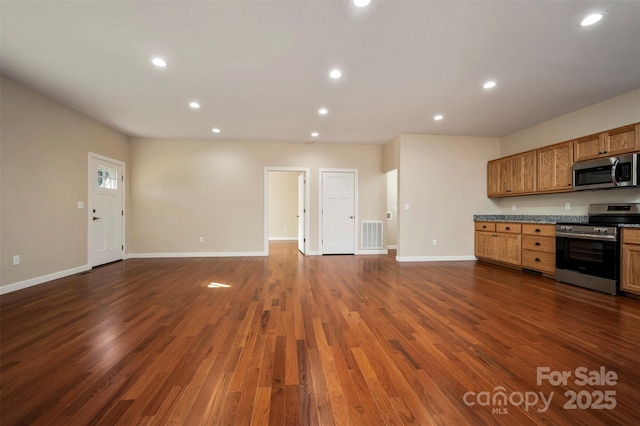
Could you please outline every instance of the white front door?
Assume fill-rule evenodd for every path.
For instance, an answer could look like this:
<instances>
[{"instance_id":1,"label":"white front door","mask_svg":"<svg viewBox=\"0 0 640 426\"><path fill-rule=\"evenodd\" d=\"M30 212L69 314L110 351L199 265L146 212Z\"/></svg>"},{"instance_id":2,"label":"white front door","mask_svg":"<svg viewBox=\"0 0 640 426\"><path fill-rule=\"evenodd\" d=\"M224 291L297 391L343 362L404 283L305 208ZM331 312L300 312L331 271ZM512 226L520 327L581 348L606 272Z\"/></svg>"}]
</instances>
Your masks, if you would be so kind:
<instances>
[{"instance_id":1,"label":"white front door","mask_svg":"<svg viewBox=\"0 0 640 426\"><path fill-rule=\"evenodd\" d=\"M305 174L301 173L298 177L298 207L297 211L298 239L298 248L301 253L305 254L305 211Z\"/></svg>"},{"instance_id":2,"label":"white front door","mask_svg":"<svg viewBox=\"0 0 640 426\"><path fill-rule=\"evenodd\" d=\"M114 261L124 259L124 213L123 208L124 180L124 164L95 154L90 154L89 161L89 203L88 207L89 233L89 263L91 267Z\"/></svg>"},{"instance_id":3,"label":"white front door","mask_svg":"<svg viewBox=\"0 0 640 426\"><path fill-rule=\"evenodd\" d=\"M355 232L356 228L355 201L355 172L323 172L322 177L322 250L322 254L355 254Z\"/></svg>"}]
</instances>

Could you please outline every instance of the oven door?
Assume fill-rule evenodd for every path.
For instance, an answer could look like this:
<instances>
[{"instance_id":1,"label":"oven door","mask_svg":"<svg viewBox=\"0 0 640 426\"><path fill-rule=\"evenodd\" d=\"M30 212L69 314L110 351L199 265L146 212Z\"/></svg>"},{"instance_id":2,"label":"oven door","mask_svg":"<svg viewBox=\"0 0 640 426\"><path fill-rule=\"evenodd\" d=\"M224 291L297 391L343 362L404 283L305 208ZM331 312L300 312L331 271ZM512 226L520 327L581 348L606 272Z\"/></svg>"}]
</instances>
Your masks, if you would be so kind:
<instances>
[{"instance_id":1,"label":"oven door","mask_svg":"<svg viewBox=\"0 0 640 426\"><path fill-rule=\"evenodd\" d=\"M581 234L577 235L573 235L562 233L557 233L556 238L556 269L571 271L586 275L603 278L609 280L618 281L619 246L617 238L610 238L613 236L589 235Z\"/></svg>"}]
</instances>

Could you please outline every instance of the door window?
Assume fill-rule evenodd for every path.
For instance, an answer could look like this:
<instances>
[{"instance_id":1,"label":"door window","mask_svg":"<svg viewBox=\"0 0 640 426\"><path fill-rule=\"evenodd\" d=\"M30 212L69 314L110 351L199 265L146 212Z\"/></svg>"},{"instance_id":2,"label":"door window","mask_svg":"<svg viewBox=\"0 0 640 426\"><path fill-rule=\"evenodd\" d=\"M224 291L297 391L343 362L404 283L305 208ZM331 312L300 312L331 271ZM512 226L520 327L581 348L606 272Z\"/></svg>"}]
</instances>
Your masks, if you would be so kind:
<instances>
[{"instance_id":1,"label":"door window","mask_svg":"<svg viewBox=\"0 0 640 426\"><path fill-rule=\"evenodd\" d=\"M109 167L100 165L97 171L98 187L108 189L117 189L118 183L118 170L114 168Z\"/></svg>"}]
</instances>

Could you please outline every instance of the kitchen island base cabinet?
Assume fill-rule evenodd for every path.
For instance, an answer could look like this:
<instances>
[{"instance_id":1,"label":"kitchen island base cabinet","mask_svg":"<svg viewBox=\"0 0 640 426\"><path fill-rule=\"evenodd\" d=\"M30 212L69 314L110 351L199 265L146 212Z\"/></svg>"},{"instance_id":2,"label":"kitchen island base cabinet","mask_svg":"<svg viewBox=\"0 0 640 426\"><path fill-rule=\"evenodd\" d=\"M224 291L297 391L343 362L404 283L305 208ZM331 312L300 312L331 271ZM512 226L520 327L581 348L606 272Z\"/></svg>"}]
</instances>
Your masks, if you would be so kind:
<instances>
[{"instance_id":1,"label":"kitchen island base cabinet","mask_svg":"<svg viewBox=\"0 0 640 426\"><path fill-rule=\"evenodd\" d=\"M622 229L622 236L621 261L621 290L636 295L640 295L640 229Z\"/></svg>"}]
</instances>

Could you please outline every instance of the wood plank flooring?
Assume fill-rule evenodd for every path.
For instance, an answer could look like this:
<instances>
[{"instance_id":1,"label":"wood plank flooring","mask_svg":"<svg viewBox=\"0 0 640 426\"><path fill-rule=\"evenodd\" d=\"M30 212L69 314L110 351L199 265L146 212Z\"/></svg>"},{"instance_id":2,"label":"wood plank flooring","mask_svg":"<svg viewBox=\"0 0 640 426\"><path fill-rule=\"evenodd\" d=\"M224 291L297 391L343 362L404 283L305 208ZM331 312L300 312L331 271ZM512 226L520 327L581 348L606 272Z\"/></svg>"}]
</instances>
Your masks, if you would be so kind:
<instances>
[{"instance_id":1,"label":"wood plank flooring","mask_svg":"<svg viewBox=\"0 0 640 426\"><path fill-rule=\"evenodd\" d=\"M560 424L638 424L640 416L640 300L605 295L528 274L474 262L396 263L393 255L304 257L296 252L295 243L272 243L269 258L130 259L1 297L0 421L2 425L147 425L247 425ZM615 384L581 384L579 368L616 373ZM548 367L550 372L570 371L567 383L537 382L537 367ZM213 281L230 287L208 288ZM541 397L552 399L546 410Z\"/></svg>"}]
</instances>

